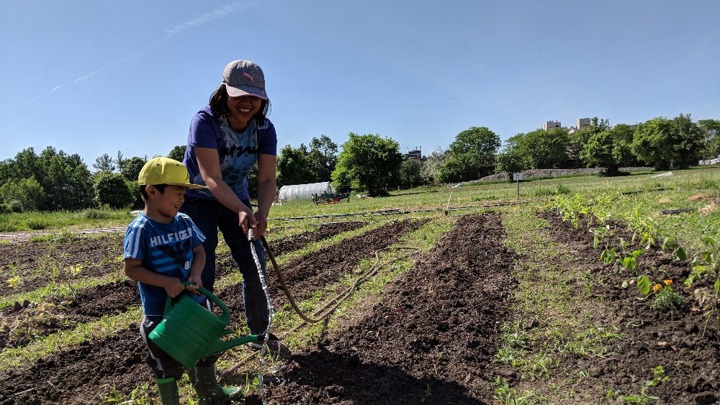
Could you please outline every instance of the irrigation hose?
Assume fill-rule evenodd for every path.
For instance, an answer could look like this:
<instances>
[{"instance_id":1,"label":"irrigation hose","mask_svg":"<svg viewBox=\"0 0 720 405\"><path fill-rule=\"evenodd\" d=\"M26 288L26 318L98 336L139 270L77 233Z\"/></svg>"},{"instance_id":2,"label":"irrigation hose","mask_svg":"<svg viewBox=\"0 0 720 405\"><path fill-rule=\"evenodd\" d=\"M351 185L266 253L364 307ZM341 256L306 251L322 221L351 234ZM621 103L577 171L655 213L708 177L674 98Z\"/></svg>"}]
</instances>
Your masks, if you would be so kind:
<instances>
[{"instance_id":1,"label":"irrigation hose","mask_svg":"<svg viewBox=\"0 0 720 405\"><path fill-rule=\"evenodd\" d=\"M341 303L351 295L354 290L356 290L359 284L376 274L378 270L381 266L377 266L373 265L370 269L356 279L352 286L348 287L343 293L337 295L322 307L318 311L325 311L316 318L312 318L306 315L298 306L287 286L283 275L279 268L272 251L264 236L260 237L264 247L267 252L276 274L281 288L286 295L292 307L301 319L308 323L317 323L322 321L338 308ZM379 261L378 254L376 250L376 260ZM420 250L416 248L409 248L412 249ZM390 262L384 264L392 263Z\"/></svg>"},{"instance_id":2,"label":"irrigation hose","mask_svg":"<svg viewBox=\"0 0 720 405\"><path fill-rule=\"evenodd\" d=\"M274 271L278 278L281 290L285 293L293 309L303 321L284 334L289 334L301 328L307 323L316 323L322 321L338 308L343 301L347 299L358 286L363 282L377 274L378 271L385 266L405 258L412 255L403 256L386 261L388 262L381 263L378 252L383 250L398 249L409 249L418 253L422 250L416 247L402 246L388 247L380 249L375 252L376 261L372 266L358 277L351 286L328 301L323 307L318 309L316 312L324 311L315 318L305 315L296 303L285 282L284 277L281 272L270 247L263 235L261 241L270 259ZM222 373L225 377L258 354L253 353L243 358Z\"/></svg>"}]
</instances>

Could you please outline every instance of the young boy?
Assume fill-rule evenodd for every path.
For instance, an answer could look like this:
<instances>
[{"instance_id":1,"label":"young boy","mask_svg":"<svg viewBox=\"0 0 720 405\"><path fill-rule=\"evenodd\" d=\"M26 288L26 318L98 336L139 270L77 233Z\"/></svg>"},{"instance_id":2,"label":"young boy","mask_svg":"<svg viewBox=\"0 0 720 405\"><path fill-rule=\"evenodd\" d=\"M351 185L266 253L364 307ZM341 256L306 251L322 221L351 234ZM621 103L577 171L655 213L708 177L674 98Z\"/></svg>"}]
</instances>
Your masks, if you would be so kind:
<instances>
[{"instance_id":1,"label":"young boy","mask_svg":"<svg viewBox=\"0 0 720 405\"><path fill-rule=\"evenodd\" d=\"M145 203L144 210L127 227L124 245L124 270L127 276L138 282L144 317L140 327L141 336L150 350L145 359L154 375L163 404L179 404L179 396L176 380L182 377L184 367L148 339L149 334L162 320L167 297L175 297L186 292L192 293L195 300L209 308L208 300L197 292L202 285L201 277L205 262L205 254L202 243L205 237L186 214L179 213L187 188L205 188L190 183L187 168L179 161L159 156L148 161L139 173L138 181L142 198ZM223 388L218 385L215 372L216 356L201 360L195 368L187 370L201 403L227 403L233 399L242 397L242 390L238 388ZM183 282L194 283L186 286Z\"/></svg>"}]
</instances>

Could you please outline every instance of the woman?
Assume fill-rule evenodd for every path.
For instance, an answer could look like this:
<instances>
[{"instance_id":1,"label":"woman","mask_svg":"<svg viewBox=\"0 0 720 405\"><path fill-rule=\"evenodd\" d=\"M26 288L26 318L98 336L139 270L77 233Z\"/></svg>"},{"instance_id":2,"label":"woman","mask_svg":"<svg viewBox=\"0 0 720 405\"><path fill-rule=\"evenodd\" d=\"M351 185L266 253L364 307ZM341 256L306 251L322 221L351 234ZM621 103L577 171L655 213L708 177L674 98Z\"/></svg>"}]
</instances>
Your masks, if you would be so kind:
<instances>
[{"instance_id":1,"label":"woman","mask_svg":"<svg viewBox=\"0 0 720 405\"><path fill-rule=\"evenodd\" d=\"M257 64L246 60L235 60L225 67L221 84L211 95L209 104L196 113L191 122L183 164L187 166L192 182L208 186L208 190L189 190L181 210L189 215L205 236L206 263L202 275L202 285L212 292L215 278L215 253L220 229L243 276L243 298L248 325L252 334L264 335L268 326L269 311L265 294L261 285L257 268L251 253L247 235L249 229L253 229L255 248L261 262L262 271L265 272L265 257L260 238L266 230L268 214L276 193L276 162L277 140L274 126L266 116L270 108L270 101L267 96L263 71ZM258 184L257 209L253 212L248 191L248 176L256 162L258 166ZM275 355L290 355L287 348L272 334L266 343L269 351ZM257 350L260 344L253 344Z\"/></svg>"}]
</instances>

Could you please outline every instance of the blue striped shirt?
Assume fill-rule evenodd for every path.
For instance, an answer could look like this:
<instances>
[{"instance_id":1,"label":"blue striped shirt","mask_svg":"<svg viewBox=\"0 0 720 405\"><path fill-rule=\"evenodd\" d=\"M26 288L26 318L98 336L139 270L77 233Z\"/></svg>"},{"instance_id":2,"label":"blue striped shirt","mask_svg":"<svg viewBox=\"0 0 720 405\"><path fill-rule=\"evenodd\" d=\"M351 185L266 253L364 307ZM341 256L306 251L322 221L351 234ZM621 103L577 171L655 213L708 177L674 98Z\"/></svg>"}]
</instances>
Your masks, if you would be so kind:
<instances>
[{"instance_id":1,"label":"blue striped shirt","mask_svg":"<svg viewBox=\"0 0 720 405\"><path fill-rule=\"evenodd\" d=\"M184 282L188 279L194 256L192 250L204 241L205 237L186 214L180 213L174 217L172 223L163 223L155 221L148 217L144 213L140 213L127 227L125 237L123 259L130 258L140 260L146 269L166 276L175 277ZM149 285L138 282L139 289L143 307L143 311L146 316L163 316L167 296L163 288Z\"/></svg>"}]
</instances>

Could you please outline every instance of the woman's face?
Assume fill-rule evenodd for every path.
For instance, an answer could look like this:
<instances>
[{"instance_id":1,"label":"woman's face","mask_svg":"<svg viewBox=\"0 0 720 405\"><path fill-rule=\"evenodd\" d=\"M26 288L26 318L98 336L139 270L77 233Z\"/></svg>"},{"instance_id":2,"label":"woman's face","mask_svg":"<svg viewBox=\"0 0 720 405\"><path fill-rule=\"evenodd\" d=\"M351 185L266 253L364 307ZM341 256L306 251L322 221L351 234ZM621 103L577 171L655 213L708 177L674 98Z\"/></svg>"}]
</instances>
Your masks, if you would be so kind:
<instances>
[{"instance_id":1,"label":"woman's face","mask_svg":"<svg viewBox=\"0 0 720 405\"><path fill-rule=\"evenodd\" d=\"M244 130L248 123L255 114L259 112L262 105L262 99L258 97L246 95L247 96L233 97L228 96L227 106L229 113L229 121L234 130L239 131Z\"/></svg>"}]
</instances>

